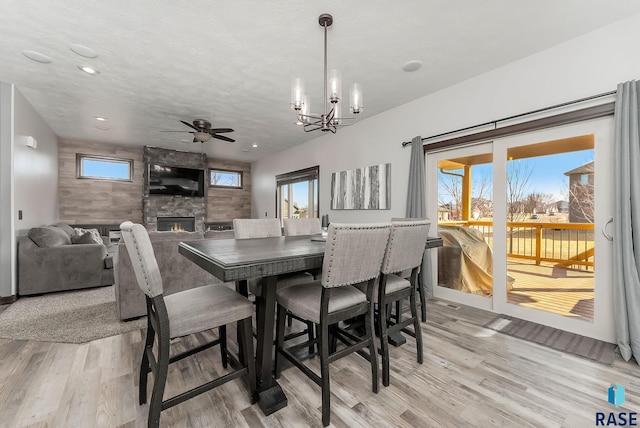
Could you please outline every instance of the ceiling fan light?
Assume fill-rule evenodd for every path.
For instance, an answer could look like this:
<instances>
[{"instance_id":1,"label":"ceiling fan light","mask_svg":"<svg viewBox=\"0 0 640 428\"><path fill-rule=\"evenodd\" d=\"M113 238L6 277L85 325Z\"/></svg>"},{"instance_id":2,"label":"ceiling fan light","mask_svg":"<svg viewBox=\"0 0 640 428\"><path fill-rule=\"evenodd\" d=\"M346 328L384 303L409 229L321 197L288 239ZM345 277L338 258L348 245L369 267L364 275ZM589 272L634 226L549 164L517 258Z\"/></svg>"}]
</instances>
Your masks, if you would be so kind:
<instances>
[{"instance_id":1,"label":"ceiling fan light","mask_svg":"<svg viewBox=\"0 0 640 428\"><path fill-rule=\"evenodd\" d=\"M201 142L205 142L211 139L211 135L207 133L203 132L195 132L194 135L194 139Z\"/></svg>"}]
</instances>

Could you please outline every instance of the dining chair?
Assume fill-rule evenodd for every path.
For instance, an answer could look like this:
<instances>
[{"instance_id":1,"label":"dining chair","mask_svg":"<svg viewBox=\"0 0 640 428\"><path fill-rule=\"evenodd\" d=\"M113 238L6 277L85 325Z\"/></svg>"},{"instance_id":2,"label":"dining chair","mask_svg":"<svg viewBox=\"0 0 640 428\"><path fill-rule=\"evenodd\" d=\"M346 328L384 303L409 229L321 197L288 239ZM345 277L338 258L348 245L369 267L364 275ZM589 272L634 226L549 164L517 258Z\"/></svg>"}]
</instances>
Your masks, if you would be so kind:
<instances>
[{"instance_id":1,"label":"dining chair","mask_svg":"<svg viewBox=\"0 0 640 428\"><path fill-rule=\"evenodd\" d=\"M376 280L380 272L390 232L390 224L340 224L332 223L329 228L324 255L321 279L310 284L290 286L277 291L277 313L275 371L276 379L280 376L283 356L322 388L322 420L324 427L330 424L330 387L329 364L353 352L357 352L369 360L371 367L373 392L378 393L378 367L377 352L374 337L373 293ZM320 375L311 369L295 351L309 345L305 343L284 347L285 316L287 311L318 325L319 332L318 337L310 341L318 346L320 354ZM360 338L338 327L339 322L361 315L365 317L365 334ZM330 334L344 345L331 352ZM367 283L366 294L352 285L363 283ZM368 347L368 353L363 351Z\"/></svg>"},{"instance_id":2,"label":"dining chair","mask_svg":"<svg viewBox=\"0 0 640 428\"><path fill-rule=\"evenodd\" d=\"M417 305L417 279L427 239L430 224L428 220L410 221L392 222L391 230L382 265L378 285L374 290L372 298L377 305L376 322L380 332L380 348L382 356L382 381L384 386L388 386L390 377L389 334L401 331L415 338L418 364L423 364L423 348L420 322ZM390 313L392 305L402 301L409 297L411 316L406 319L402 320L402 311L396 308L397 317L395 321L391 321ZM408 280L401 276L405 271L411 271ZM413 323L413 331L406 328ZM363 286L359 285L360 289L364 291Z\"/></svg>"},{"instance_id":3,"label":"dining chair","mask_svg":"<svg viewBox=\"0 0 640 428\"><path fill-rule=\"evenodd\" d=\"M234 219L233 222L235 239L246 239L276 237L282 236L280 220L276 218L270 219ZM278 289L301 283L308 283L314 280L313 275L305 272L296 272L278 276L277 285ZM257 298L261 298L262 294L262 278L252 278L247 281L248 285L248 292L241 287L241 293L249 293L254 294ZM306 324L306 329L288 334L286 338L288 340L307 334L309 339L312 340L314 336L314 327L313 323L302 320L298 320ZM292 324L291 318L297 318L294 316L288 316L290 328ZM314 354L314 349L312 345L309 349L310 354Z\"/></svg>"},{"instance_id":4,"label":"dining chair","mask_svg":"<svg viewBox=\"0 0 640 428\"><path fill-rule=\"evenodd\" d=\"M284 235L288 236L313 235L322 233L321 223L319 218L311 217L313 218L288 218L283 220Z\"/></svg>"},{"instance_id":5,"label":"dining chair","mask_svg":"<svg viewBox=\"0 0 640 428\"><path fill-rule=\"evenodd\" d=\"M139 381L139 404L145 404L147 400L147 385L149 372L153 372L154 380L148 416L148 427L159 427L160 412L237 378L244 376L247 380L251 404L256 403L256 383L255 360L253 355L252 324L253 307L250 301L233 290L221 284L198 287L168 295L163 295L163 285L158 266L147 231L142 225L126 221L120 225L122 236L129 254L137 282L146 297L147 309L147 332L140 366ZM238 363L240 368L192 389L163 401L163 396L168 375L168 368L170 364L220 344L222 364L225 369L228 365L228 358L239 360L227 347L226 325L236 323L240 339L238 346L243 355L243 361ZM218 338L214 340L170 357L171 340L209 330L218 328ZM153 350L157 338L157 357Z\"/></svg>"},{"instance_id":6,"label":"dining chair","mask_svg":"<svg viewBox=\"0 0 640 428\"><path fill-rule=\"evenodd\" d=\"M320 235L322 234L321 222L319 218L292 218L288 219L283 219L284 236ZM319 279L321 274L321 269L315 269L308 272L316 279Z\"/></svg>"},{"instance_id":7,"label":"dining chair","mask_svg":"<svg viewBox=\"0 0 640 428\"><path fill-rule=\"evenodd\" d=\"M417 289L420 300L421 319L423 323L427 321L427 293L425 288L424 279L424 273L420 270L418 273L417 285ZM392 218L391 221L396 222L409 221L424 220L428 222L430 228L431 222L429 219L410 218ZM410 273L409 271L403 273L402 277L408 278ZM400 310L400 302L396 307L397 310ZM427 259L428 266L430 266L430 261L431 260Z\"/></svg>"}]
</instances>

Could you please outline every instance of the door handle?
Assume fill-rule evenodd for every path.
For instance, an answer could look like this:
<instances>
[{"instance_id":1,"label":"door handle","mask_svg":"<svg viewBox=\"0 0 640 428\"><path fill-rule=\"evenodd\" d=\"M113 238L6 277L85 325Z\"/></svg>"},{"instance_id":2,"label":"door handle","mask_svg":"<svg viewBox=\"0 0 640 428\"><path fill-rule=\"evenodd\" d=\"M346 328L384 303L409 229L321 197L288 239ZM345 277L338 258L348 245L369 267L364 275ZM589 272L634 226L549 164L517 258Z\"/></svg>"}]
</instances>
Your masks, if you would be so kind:
<instances>
[{"instance_id":1,"label":"door handle","mask_svg":"<svg viewBox=\"0 0 640 428\"><path fill-rule=\"evenodd\" d=\"M613 242L613 236L607 232L607 226L613 223L613 218L611 217L604 225L602 228L602 233L606 239L610 242Z\"/></svg>"}]
</instances>

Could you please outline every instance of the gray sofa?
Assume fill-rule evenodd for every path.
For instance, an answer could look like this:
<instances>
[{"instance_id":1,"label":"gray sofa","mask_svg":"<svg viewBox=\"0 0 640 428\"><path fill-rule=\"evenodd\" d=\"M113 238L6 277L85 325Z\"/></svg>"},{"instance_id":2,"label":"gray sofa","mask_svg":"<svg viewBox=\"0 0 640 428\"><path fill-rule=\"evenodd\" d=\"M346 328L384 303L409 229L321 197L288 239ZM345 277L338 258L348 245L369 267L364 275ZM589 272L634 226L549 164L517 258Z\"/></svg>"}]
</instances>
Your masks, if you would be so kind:
<instances>
[{"instance_id":1,"label":"gray sofa","mask_svg":"<svg viewBox=\"0 0 640 428\"><path fill-rule=\"evenodd\" d=\"M150 238L163 282L164 294L169 295L183 290L210 284L222 282L177 252L179 242L203 239L205 235L199 232L149 232ZM114 255L115 281L115 292L118 315L121 321L146 315L146 300L136 281L129 255L124 242L120 242ZM233 238L233 231L208 231L205 238L218 239Z\"/></svg>"},{"instance_id":2,"label":"gray sofa","mask_svg":"<svg viewBox=\"0 0 640 428\"><path fill-rule=\"evenodd\" d=\"M112 259L97 231L79 231L65 224L59 224L29 229L28 235L18 237L18 294L22 296L110 285L114 283L114 276Z\"/></svg>"}]
</instances>

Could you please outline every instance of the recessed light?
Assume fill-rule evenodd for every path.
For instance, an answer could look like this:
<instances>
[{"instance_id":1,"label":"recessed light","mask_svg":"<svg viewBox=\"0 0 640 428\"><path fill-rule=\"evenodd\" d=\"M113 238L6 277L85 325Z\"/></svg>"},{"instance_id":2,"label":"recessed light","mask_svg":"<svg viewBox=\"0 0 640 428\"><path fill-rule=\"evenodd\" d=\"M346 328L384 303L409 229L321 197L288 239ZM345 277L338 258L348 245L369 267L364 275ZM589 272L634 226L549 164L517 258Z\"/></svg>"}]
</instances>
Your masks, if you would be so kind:
<instances>
[{"instance_id":1,"label":"recessed light","mask_svg":"<svg viewBox=\"0 0 640 428\"><path fill-rule=\"evenodd\" d=\"M100 71L92 67L88 66L78 66L79 69L84 72L91 75L95 75L100 74Z\"/></svg>"},{"instance_id":2,"label":"recessed light","mask_svg":"<svg viewBox=\"0 0 640 428\"><path fill-rule=\"evenodd\" d=\"M69 47L73 52L83 57L90 58L95 58L97 57L97 53L93 50L90 48L83 45L77 44L71 44Z\"/></svg>"},{"instance_id":3,"label":"recessed light","mask_svg":"<svg viewBox=\"0 0 640 428\"><path fill-rule=\"evenodd\" d=\"M241 148L241 152L246 152L244 153L251 151L247 148L243 148L242 150Z\"/></svg>"},{"instance_id":4,"label":"recessed light","mask_svg":"<svg viewBox=\"0 0 640 428\"><path fill-rule=\"evenodd\" d=\"M257 148L258 146L258 144L257 143L253 143L252 146L253 148Z\"/></svg>"},{"instance_id":5,"label":"recessed light","mask_svg":"<svg viewBox=\"0 0 640 428\"><path fill-rule=\"evenodd\" d=\"M51 58L46 55L36 51L30 50L23 50L22 53L24 56L34 61L42 63L50 63L52 62Z\"/></svg>"},{"instance_id":6,"label":"recessed light","mask_svg":"<svg viewBox=\"0 0 640 428\"><path fill-rule=\"evenodd\" d=\"M422 61L418 60L412 60L405 63L402 67L402 69L406 72L413 72L419 70L422 66Z\"/></svg>"},{"instance_id":7,"label":"recessed light","mask_svg":"<svg viewBox=\"0 0 640 428\"><path fill-rule=\"evenodd\" d=\"M96 125L95 127L100 130L106 131L111 129L109 128L111 127L104 125Z\"/></svg>"},{"instance_id":8,"label":"recessed light","mask_svg":"<svg viewBox=\"0 0 640 428\"><path fill-rule=\"evenodd\" d=\"M107 119L103 117L97 116L93 118L96 120L99 121L103 122L108 120Z\"/></svg>"}]
</instances>

